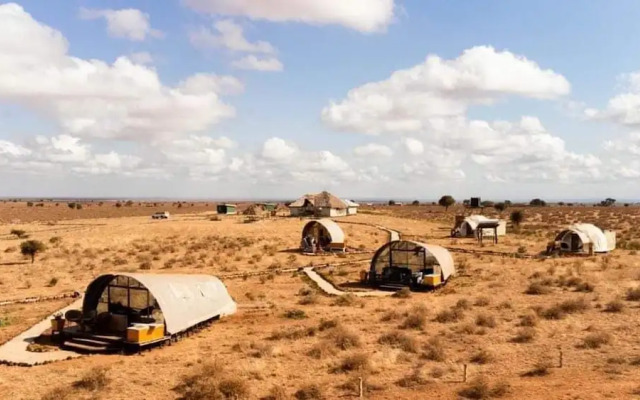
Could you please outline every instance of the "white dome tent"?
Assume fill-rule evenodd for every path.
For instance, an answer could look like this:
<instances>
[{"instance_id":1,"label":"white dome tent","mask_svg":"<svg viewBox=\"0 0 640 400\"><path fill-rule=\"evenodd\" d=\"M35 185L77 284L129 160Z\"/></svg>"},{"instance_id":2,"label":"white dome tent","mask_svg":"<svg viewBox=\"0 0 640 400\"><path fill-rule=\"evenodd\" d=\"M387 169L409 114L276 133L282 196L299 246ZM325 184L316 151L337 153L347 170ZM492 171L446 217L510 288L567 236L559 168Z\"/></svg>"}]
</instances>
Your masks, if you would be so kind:
<instances>
[{"instance_id":1,"label":"white dome tent","mask_svg":"<svg viewBox=\"0 0 640 400\"><path fill-rule=\"evenodd\" d=\"M592 224L580 223L575 224L560 232L556 237L555 241L558 245L560 251L576 253L580 253L589 252L589 248L595 253L606 253L615 249L615 232L611 231L605 231Z\"/></svg>"}]
</instances>

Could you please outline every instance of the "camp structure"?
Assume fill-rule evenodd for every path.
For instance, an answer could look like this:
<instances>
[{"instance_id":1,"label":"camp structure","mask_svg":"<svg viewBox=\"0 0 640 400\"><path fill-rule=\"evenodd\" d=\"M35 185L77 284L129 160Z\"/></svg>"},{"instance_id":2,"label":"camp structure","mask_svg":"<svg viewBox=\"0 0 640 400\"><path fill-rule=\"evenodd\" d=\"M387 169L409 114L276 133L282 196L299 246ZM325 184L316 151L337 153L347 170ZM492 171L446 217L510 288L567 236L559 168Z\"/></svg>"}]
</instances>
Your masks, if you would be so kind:
<instances>
[{"instance_id":1,"label":"camp structure","mask_svg":"<svg viewBox=\"0 0 640 400\"><path fill-rule=\"evenodd\" d=\"M549 250L555 250L566 253L606 253L615 249L616 245L616 235L614 231L603 230L592 224L581 223L572 225L558 234L553 245Z\"/></svg>"},{"instance_id":2,"label":"camp structure","mask_svg":"<svg viewBox=\"0 0 640 400\"><path fill-rule=\"evenodd\" d=\"M305 225L302 232L301 249L304 253L316 253L326 251L345 251L345 236L343 231L335 222L329 219L311 220Z\"/></svg>"},{"instance_id":3,"label":"camp structure","mask_svg":"<svg viewBox=\"0 0 640 400\"><path fill-rule=\"evenodd\" d=\"M348 216L348 206L346 202L328 192L324 191L317 194L306 194L289 205L291 216L304 216L327 217L333 217Z\"/></svg>"},{"instance_id":4,"label":"camp structure","mask_svg":"<svg viewBox=\"0 0 640 400\"><path fill-rule=\"evenodd\" d=\"M506 220L490 219L481 215L472 215L470 216L456 216L455 224L452 232L452 236L459 237L474 237L479 238L481 233L484 236L502 236L506 235Z\"/></svg>"},{"instance_id":5,"label":"camp structure","mask_svg":"<svg viewBox=\"0 0 640 400\"><path fill-rule=\"evenodd\" d=\"M433 289L445 284L449 278L455 274L455 269L453 259L450 253L443 247L413 241L397 240L385 244L376 252L371 262L370 271L362 278L374 286L390 289L399 289L407 286L413 289Z\"/></svg>"},{"instance_id":6,"label":"camp structure","mask_svg":"<svg viewBox=\"0 0 640 400\"><path fill-rule=\"evenodd\" d=\"M235 215L237 212L237 206L234 204L220 204L218 205L217 206L217 213L220 214L231 215Z\"/></svg>"},{"instance_id":7,"label":"camp structure","mask_svg":"<svg viewBox=\"0 0 640 400\"><path fill-rule=\"evenodd\" d=\"M356 215L358 210L359 204L351 200L345 200L347 199L343 200L346 203L347 207L347 215Z\"/></svg>"},{"instance_id":8,"label":"camp structure","mask_svg":"<svg viewBox=\"0 0 640 400\"><path fill-rule=\"evenodd\" d=\"M251 217L260 218L268 217L271 215L271 211L264 204L259 203L255 204L252 204L243 211L243 215Z\"/></svg>"},{"instance_id":9,"label":"camp structure","mask_svg":"<svg viewBox=\"0 0 640 400\"><path fill-rule=\"evenodd\" d=\"M291 214L290 208L285 205L281 203L279 203L275 206L275 210L272 213L272 215L277 216L290 216Z\"/></svg>"},{"instance_id":10,"label":"camp structure","mask_svg":"<svg viewBox=\"0 0 640 400\"><path fill-rule=\"evenodd\" d=\"M82 310L68 310L64 318L76 325L65 328L63 348L87 352L107 352L125 349L137 349L178 338L191 330L205 325L222 317L235 313L237 305L230 296L224 284L216 277L209 275L153 274L132 273L103 274L91 282L87 287L83 302Z\"/></svg>"}]
</instances>

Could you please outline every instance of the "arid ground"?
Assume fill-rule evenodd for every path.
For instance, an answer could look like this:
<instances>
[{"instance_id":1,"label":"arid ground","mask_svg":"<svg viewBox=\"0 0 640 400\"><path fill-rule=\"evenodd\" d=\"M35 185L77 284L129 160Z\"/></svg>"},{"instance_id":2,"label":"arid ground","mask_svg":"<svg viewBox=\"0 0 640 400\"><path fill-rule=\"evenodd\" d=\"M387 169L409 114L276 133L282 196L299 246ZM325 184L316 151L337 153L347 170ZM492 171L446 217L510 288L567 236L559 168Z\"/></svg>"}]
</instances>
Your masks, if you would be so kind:
<instances>
[{"instance_id":1,"label":"arid ground","mask_svg":"<svg viewBox=\"0 0 640 400\"><path fill-rule=\"evenodd\" d=\"M221 276L238 305L238 313L174 344L135 355L95 355L30 368L0 366L0 394L6 399L215 399L219 398L278 399L357 398L362 384L365 399L484 398L525 399L613 399L640 398L640 259L635 252L640 249L640 207L565 207L523 208L527 219L518 230L511 226L498 245L487 243L481 247L472 239L448 239L456 210L432 206L368 207L357 216L336 219L346 233L348 247L359 250L350 255L306 256L297 253L304 220L297 218L273 218L247 223L241 215L216 218L213 203L116 206L112 203L94 204L72 211L65 203L28 207L23 203L0 203L0 301L83 291L91 279L105 272L204 273ZM401 232L403 237L475 252L452 251L458 274L443 288L431 293L408 293L386 298L331 297L321 294L302 273L278 273L279 269L312 265L341 264L317 270L344 290L363 290L356 284L374 250L387 241L387 233L370 225L381 225ZM619 248L610 254L587 257L536 258L557 230L573 222L589 222L617 231ZM72 300L60 300L0 306L0 342L6 341ZM13 229L24 230L29 237L46 243L48 248L32 262L19 253L21 239L9 233ZM152 221L148 215L165 208L174 215L169 221ZM265 274L247 277L241 274L261 271ZM466 364L467 380L462 382Z\"/></svg>"}]
</instances>

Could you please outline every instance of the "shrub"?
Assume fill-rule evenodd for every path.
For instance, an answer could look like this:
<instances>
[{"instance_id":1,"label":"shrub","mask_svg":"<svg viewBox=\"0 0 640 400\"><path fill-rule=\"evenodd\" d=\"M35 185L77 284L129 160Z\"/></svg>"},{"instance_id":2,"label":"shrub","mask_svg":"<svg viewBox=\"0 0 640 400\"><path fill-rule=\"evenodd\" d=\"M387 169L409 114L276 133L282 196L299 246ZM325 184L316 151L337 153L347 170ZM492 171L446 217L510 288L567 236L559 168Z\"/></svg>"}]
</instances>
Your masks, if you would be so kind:
<instances>
[{"instance_id":1,"label":"shrub","mask_svg":"<svg viewBox=\"0 0 640 400\"><path fill-rule=\"evenodd\" d=\"M456 308L449 310L444 310L438 313L435 318L435 321L442 323L456 322L463 318L464 316L461 308Z\"/></svg>"},{"instance_id":2,"label":"shrub","mask_svg":"<svg viewBox=\"0 0 640 400\"><path fill-rule=\"evenodd\" d=\"M540 282L532 282L525 291L525 294L532 295L542 295L550 293L551 289L547 286L545 285Z\"/></svg>"},{"instance_id":3,"label":"shrub","mask_svg":"<svg viewBox=\"0 0 640 400\"><path fill-rule=\"evenodd\" d=\"M358 299L352 294L345 294L336 298L334 302L333 301L333 305L340 306L352 306L357 304L358 303Z\"/></svg>"},{"instance_id":4,"label":"shrub","mask_svg":"<svg viewBox=\"0 0 640 400\"><path fill-rule=\"evenodd\" d=\"M322 359L335 354L336 350L332 343L328 341L320 341L312 346L312 347L307 353L307 355L315 359Z\"/></svg>"},{"instance_id":5,"label":"shrub","mask_svg":"<svg viewBox=\"0 0 640 400\"><path fill-rule=\"evenodd\" d=\"M606 312L615 313L622 312L624 308L624 303L619 300L614 300L606 304L604 311Z\"/></svg>"},{"instance_id":6,"label":"shrub","mask_svg":"<svg viewBox=\"0 0 640 400\"><path fill-rule=\"evenodd\" d=\"M485 314L480 314L476 316L475 324L482 327L493 328L496 326L496 322L494 316Z\"/></svg>"},{"instance_id":7,"label":"shrub","mask_svg":"<svg viewBox=\"0 0 640 400\"><path fill-rule=\"evenodd\" d=\"M445 352L442 341L437 337L432 337L424 347L424 352L422 355L422 357L428 360L435 361L445 361L446 357Z\"/></svg>"},{"instance_id":8,"label":"shrub","mask_svg":"<svg viewBox=\"0 0 640 400\"><path fill-rule=\"evenodd\" d=\"M55 286L58 282L58 278L56 277L52 277L49 282L48 285L50 287L51 287Z\"/></svg>"},{"instance_id":9,"label":"shrub","mask_svg":"<svg viewBox=\"0 0 640 400\"><path fill-rule=\"evenodd\" d=\"M269 338L271 340L275 340L288 339L293 340L300 339L306 337L314 336L317 330L313 327L295 326L293 327L287 327L272 333Z\"/></svg>"},{"instance_id":10,"label":"shrub","mask_svg":"<svg viewBox=\"0 0 640 400\"><path fill-rule=\"evenodd\" d=\"M518 227L525 219L525 215L523 211L519 210L514 210L510 215L510 220L513 224L514 226Z\"/></svg>"},{"instance_id":11,"label":"shrub","mask_svg":"<svg viewBox=\"0 0 640 400\"><path fill-rule=\"evenodd\" d=\"M327 330L332 329L338 326L338 321L334 319L329 320L321 319L319 326L319 331L323 331Z\"/></svg>"},{"instance_id":12,"label":"shrub","mask_svg":"<svg viewBox=\"0 0 640 400\"><path fill-rule=\"evenodd\" d=\"M402 288L402 289L396 292L392 295L392 297L399 298L410 298L411 296L411 292L409 288Z\"/></svg>"},{"instance_id":13,"label":"shrub","mask_svg":"<svg viewBox=\"0 0 640 400\"><path fill-rule=\"evenodd\" d=\"M448 210L449 207L455 204L455 199L450 195L444 195L439 199L438 204L443 207L445 207L445 210Z\"/></svg>"},{"instance_id":14,"label":"shrub","mask_svg":"<svg viewBox=\"0 0 640 400\"><path fill-rule=\"evenodd\" d=\"M240 378L228 378L226 379L222 379L218 384L218 389L223 396L227 399L239 399L248 398L249 392L249 388L248 383L244 380Z\"/></svg>"},{"instance_id":15,"label":"shrub","mask_svg":"<svg viewBox=\"0 0 640 400\"><path fill-rule=\"evenodd\" d=\"M599 348L603 345L611 343L611 335L605 332L598 332L596 333L592 333L586 336L583 340L582 347L588 349L595 349Z\"/></svg>"},{"instance_id":16,"label":"shrub","mask_svg":"<svg viewBox=\"0 0 640 400\"><path fill-rule=\"evenodd\" d=\"M589 306L583 298L578 300L568 300L559 304L557 304L547 309L542 311L541 314L545 319L555 320L564 318L567 314L571 314L585 311Z\"/></svg>"},{"instance_id":17,"label":"shrub","mask_svg":"<svg viewBox=\"0 0 640 400\"><path fill-rule=\"evenodd\" d=\"M549 374L552 367L550 360L546 359L541 359L535 364L533 369L523 374L523 376L531 377L540 376L545 376Z\"/></svg>"},{"instance_id":18,"label":"shrub","mask_svg":"<svg viewBox=\"0 0 640 400\"><path fill-rule=\"evenodd\" d=\"M72 388L66 386L62 386L53 389L45 394L40 400L66 400L72 398L73 390Z\"/></svg>"},{"instance_id":19,"label":"shrub","mask_svg":"<svg viewBox=\"0 0 640 400\"><path fill-rule=\"evenodd\" d=\"M490 299L487 297L482 296L475 299L474 306L480 307L487 306L490 304Z\"/></svg>"},{"instance_id":20,"label":"shrub","mask_svg":"<svg viewBox=\"0 0 640 400\"><path fill-rule=\"evenodd\" d=\"M26 203L27 207L33 207L34 203L32 202L28 202Z\"/></svg>"},{"instance_id":21,"label":"shrub","mask_svg":"<svg viewBox=\"0 0 640 400\"><path fill-rule=\"evenodd\" d=\"M62 241L62 238L59 236L54 236L49 239L49 243L55 246L55 245L59 245Z\"/></svg>"},{"instance_id":22,"label":"shrub","mask_svg":"<svg viewBox=\"0 0 640 400\"><path fill-rule=\"evenodd\" d=\"M411 329L422 330L426 322L426 319L425 315L419 312L410 312L407 316L403 322L400 327L403 329Z\"/></svg>"},{"instance_id":23,"label":"shrub","mask_svg":"<svg viewBox=\"0 0 640 400\"><path fill-rule=\"evenodd\" d=\"M109 382L107 375L108 369L104 367L95 367L90 370L78 381L74 382L74 387L78 388L92 391L96 391L101 390L105 388Z\"/></svg>"},{"instance_id":24,"label":"shrub","mask_svg":"<svg viewBox=\"0 0 640 400\"><path fill-rule=\"evenodd\" d=\"M630 289L628 290L626 296L626 300L631 301L640 301L640 287L636 287L638 288Z\"/></svg>"},{"instance_id":25,"label":"shrub","mask_svg":"<svg viewBox=\"0 0 640 400\"><path fill-rule=\"evenodd\" d=\"M294 395L295 399L300 400L319 400L324 399L324 395L321 387L315 384L310 384L304 386L297 391L296 391Z\"/></svg>"},{"instance_id":26,"label":"shrub","mask_svg":"<svg viewBox=\"0 0 640 400\"><path fill-rule=\"evenodd\" d=\"M46 246L41 241L35 240L27 240L29 241L22 242L20 246L21 252L23 255L31 257L31 262L34 263L36 254L42 252L46 250Z\"/></svg>"},{"instance_id":27,"label":"shrub","mask_svg":"<svg viewBox=\"0 0 640 400\"><path fill-rule=\"evenodd\" d=\"M412 337L400 331L394 331L382 335L378 340L378 343L391 346L391 347L398 348L404 351L413 353L417 352L418 348L418 344L416 340Z\"/></svg>"},{"instance_id":28,"label":"shrub","mask_svg":"<svg viewBox=\"0 0 640 400\"><path fill-rule=\"evenodd\" d=\"M25 230L17 229L11 229L10 233L11 235L15 235L18 238L26 238L30 235L27 235Z\"/></svg>"},{"instance_id":29,"label":"shrub","mask_svg":"<svg viewBox=\"0 0 640 400\"><path fill-rule=\"evenodd\" d=\"M370 364L369 355L366 353L353 353L344 357L339 366L333 370L337 373L342 373L354 371L365 371L370 368Z\"/></svg>"},{"instance_id":30,"label":"shrub","mask_svg":"<svg viewBox=\"0 0 640 400\"><path fill-rule=\"evenodd\" d=\"M355 333L343 327L337 327L332 331L331 336L335 344L339 349L344 350L348 350L354 348L361 347L361 342L360 337Z\"/></svg>"},{"instance_id":31,"label":"shrub","mask_svg":"<svg viewBox=\"0 0 640 400\"><path fill-rule=\"evenodd\" d=\"M486 364L491 362L494 358L492 354L487 350L485 349L481 349L476 352L471 356L470 361L471 363L480 364Z\"/></svg>"},{"instance_id":32,"label":"shrub","mask_svg":"<svg viewBox=\"0 0 640 400\"><path fill-rule=\"evenodd\" d=\"M143 261L139 266L140 269L143 270L149 270L153 267L152 266L151 262L147 261Z\"/></svg>"},{"instance_id":33,"label":"shrub","mask_svg":"<svg viewBox=\"0 0 640 400\"><path fill-rule=\"evenodd\" d=\"M478 400L494 398L498 398L503 396L508 393L509 389L508 385L504 383L499 383L492 387L489 384L484 378L480 377L471 382L468 386L460 390L458 394L462 397L470 399Z\"/></svg>"},{"instance_id":34,"label":"shrub","mask_svg":"<svg viewBox=\"0 0 640 400\"><path fill-rule=\"evenodd\" d=\"M307 317L306 313L302 310L296 309L290 309L292 310L287 310L284 314L285 318L298 320L307 318Z\"/></svg>"},{"instance_id":35,"label":"shrub","mask_svg":"<svg viewBox=\"0 0 640 400\"><path fill-rule=\"evenodd\" d=\"M527 343L532 342L536 335L536 330L530 327L525 327L523 328L518 330L515 337L511 340L512 342L517 343Z\"/></svg>"},{"instance_id":36,"label":"shrub","mask_svg":"<svg viewBox=\"0 0 640 400\"><path fill-rule=\"evenodd\" d=\"M289 399L289 398L285 389L281 386L276 385L271 388L271 389L269 393L264 399L265 400L285 400Z\"/></svg>"},{"instance_id":37,"label":"shrub","mask_svg":"<svg viewBox=\"0 0 640 400\"><path fill-rule=\"evenodd\" d=\"M538 320L536 315L532 314L528 314L520 317L520 321L519 321L518 325L522 327L533 327L537 326Z\"/></svg>"}]
</instances>

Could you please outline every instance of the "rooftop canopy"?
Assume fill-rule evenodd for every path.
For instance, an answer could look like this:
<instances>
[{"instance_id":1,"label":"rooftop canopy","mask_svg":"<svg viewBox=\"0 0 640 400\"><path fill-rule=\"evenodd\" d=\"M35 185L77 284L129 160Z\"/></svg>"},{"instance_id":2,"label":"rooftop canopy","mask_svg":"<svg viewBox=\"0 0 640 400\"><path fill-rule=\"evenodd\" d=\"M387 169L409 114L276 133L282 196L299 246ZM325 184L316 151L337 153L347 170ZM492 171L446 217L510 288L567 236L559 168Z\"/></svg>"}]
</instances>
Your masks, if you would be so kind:
<instances>
[{"instance_id":1,"label":"rooftop canopy","mask_svg":"<svg viewBox=\"0 0 640 400\"><path fill-rule=\"evenodd\" d=\"M117 279L127 278L127 286L146 288L157 302L163 315L167 334L174 334L184 331L201 322L235 313L236 309L236 304L230 296L224 284L216 277L209 275L153 274L127 273L101 275L88 285L83 304L83 313L96 310L103 294L111 282Z\"/></svg>"},{"instance_id":2,"label":"rooftop canopy","mask_svg":"<svg viewBox=\"0 0 640 400\"><path fill-rule=\"evenodd\" d=\"M371 274L380 275L385 267L398 267L409 268L413 272L419 272L425 270L431 269L435 266L439 266L442 274L442 280L446 281L451 275L455 275L455 269L453 259L450 253L444 248L440 246L427 244L413 241L398 240L390 242L382 246L375 254L371 263Z\"/></svg>"}]
</instances>

